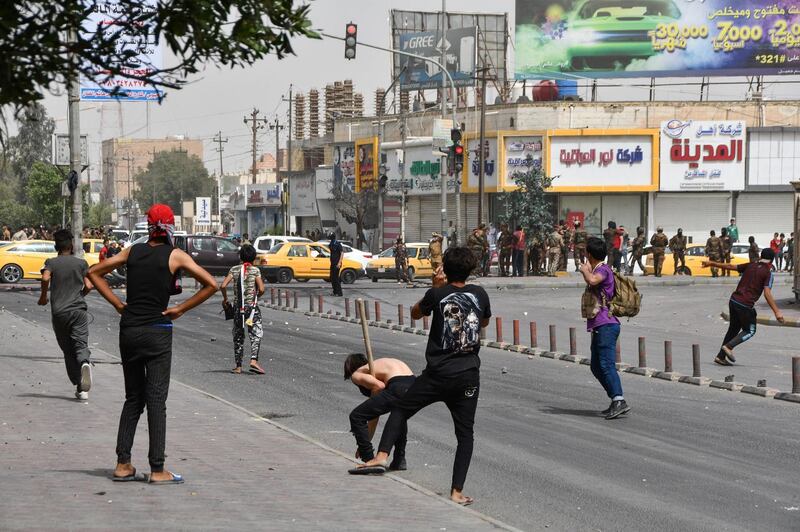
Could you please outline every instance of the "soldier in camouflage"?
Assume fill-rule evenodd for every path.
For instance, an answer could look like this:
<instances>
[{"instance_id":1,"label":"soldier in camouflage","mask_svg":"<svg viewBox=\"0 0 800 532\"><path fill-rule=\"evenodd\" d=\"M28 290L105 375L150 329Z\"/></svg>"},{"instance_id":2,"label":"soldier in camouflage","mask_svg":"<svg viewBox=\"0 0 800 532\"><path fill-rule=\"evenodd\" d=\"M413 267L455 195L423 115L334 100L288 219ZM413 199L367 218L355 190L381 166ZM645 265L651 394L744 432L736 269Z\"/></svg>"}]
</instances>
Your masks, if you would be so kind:
<instances>
[{"instance_id":1,"label":"soldier in camouflage","mask_svg":"<svg viewBox=\"0 0 800 532\"><path fill-rule=\"evenodd\" d=\"M563 245L563 237L561 233L561 228L557 223L547 238L548 252L548 276L555 277L560 263L561 250Z\"/></svg>"},{"instance_id":2,"label":"soldier in camouflage","mask_svg":"<svg viewBox=\"0 0 800 532\"><path fill-rule=\"evenodd\" d=\"M722 262L727 263L732 263L732 254L731 256L733 242L728 232L728 228L721 228L721 234L720 239L722 247ZM731 276L731 271L723 268L722 272L722 276Z\"/></svg>"},{"instance_id":3,"label":"soldier in camouflage","mask_svg":"<svg viewBox=\"0 0 800 532\"><path fill-rule=\"evenodd\" d=\"M676 235L671 238L669 242L669 246L673 254L674 266L674 275L682 274L683 270L686 266L685 259L685 253L687 242L687 238L683 235L681 227L679 228ZM679 263L680 262L681 266L679 269Z\"/></svg>"},{"instance_id":4,"label":"soldier in camouflage","mask_svg":"<svg viewBox=\"0 0 800 532\"><path fill-rule=\"evenodd\" d=\"M642 262L642 257L644 253L644 249L646 244L646 240L643 227L637 227L637 236L631 241L632 255L631 260L628 266L628 271L629 275L633 275L634 265L637 264L643 273L643 275L646 275L644 266Z\"/></svg>"},{"instance_id":5,"label":"soldier in camouflage","mask_svg":"<svg viewBox=\"0 0 800 532\"><path fill-rule=\"evenodd\" d=\"M705 250L706 255L711 262L721 262L723 255L723 246L719 237L717 237L715 231L711 229L710 236L707 240ZM712 277L719 277L718 268L711 267Z\"/></svg>"},{"instance_id":6,"label":"soldier in camouflage","mask_svg":"<svg viewBox=\"0 0 800 532\"><path fill-rule=\"evenodd\" d=\"M661 277L662 273L663 264L665 257L665 250L668 245L668 241L667 237L663 232L663 228L658 226L656 234L651 237L650 243L653 248L654 272L656 277Z\"/></svg>"}]
</instances>

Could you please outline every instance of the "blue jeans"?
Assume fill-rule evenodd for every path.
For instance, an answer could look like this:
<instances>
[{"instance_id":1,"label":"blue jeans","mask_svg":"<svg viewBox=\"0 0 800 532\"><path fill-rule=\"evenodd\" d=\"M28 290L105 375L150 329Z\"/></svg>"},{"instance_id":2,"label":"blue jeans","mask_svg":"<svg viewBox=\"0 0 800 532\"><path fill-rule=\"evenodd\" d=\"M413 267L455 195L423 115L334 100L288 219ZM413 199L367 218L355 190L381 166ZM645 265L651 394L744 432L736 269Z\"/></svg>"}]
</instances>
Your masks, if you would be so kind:
<instances>
[{"instance_id":1,"label":"blue jeans","mask_svg":"<svg viewBox=\"0 0 800 532\"><path fill-rule=\"evenodd\" d=\"M591 350L591 372L603 387L609 397L622 396L623 392L620 380L615 364L617 339L620 333L620 324L607 324L596 328L592 331Z\"/></svg>"}]
</instances>

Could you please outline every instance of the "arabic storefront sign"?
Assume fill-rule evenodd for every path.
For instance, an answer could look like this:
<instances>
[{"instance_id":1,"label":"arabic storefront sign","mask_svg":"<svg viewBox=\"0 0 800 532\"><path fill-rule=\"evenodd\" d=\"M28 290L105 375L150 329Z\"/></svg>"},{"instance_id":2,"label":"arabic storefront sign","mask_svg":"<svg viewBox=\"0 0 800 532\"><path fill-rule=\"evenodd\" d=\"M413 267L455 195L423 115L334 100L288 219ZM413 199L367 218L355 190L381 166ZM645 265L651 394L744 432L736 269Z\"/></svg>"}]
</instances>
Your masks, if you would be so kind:
<instances>
[{"instance_id":1,"label":"arabic storefront sign","mask_svg":"<svg viewBox=\"0 0 800 532\"><path fill-rule=\"evenodd\" d=\"M465 143L466 149L466 154L464 164L464 174L462 178L462 191L469 193L476 193L479 189L480 151L479 150L479 139L475 138L468 138ZM485 138L483 147L484 165L484 187L486 192L493 192L497 191L499 168L497 138L496 137Z\"/></svg>"},{"instance_id":2,"label":"arabic storefront sign","mask_svg":"<svg viewBox=\"0 0 800 532\"><path fill-rule=\"evenodd\" d=\"M379 165L377 137L366 139L357 140L355 144L356 155L355 176L355 193L368 188L377 189L378 163Z\"/></svg>"},{"instance_id":3,"label":"arabic storefront sign","mask_svg":"<svg viewBox=\"0 0 800 532\"><path fill-rule=\"evenodd\" d=\"M294 175L289 178L289 191L290 215L299 217L312 216L318 216L315 189L315 178L313 174L300 176Z\"/></svg>"},{"instance_id":4,"label":"arabic storefront sign","mask_svg":"<svg viewBox=\"0 0 800 532\"><path fill-rule=\"evenodd\" d=\"M661 191L743 190L745 185L746 131L745 124L740 121L692 121L670 120L661 124Z\"/></svg>"},{"instance_id":5,"label":"arabic storefront sign","mask_svg":"<svg viewBox=\"0 0 800 532\"><path fill-rule=\"evenodd\" d=\"M333 187L339 189L344 186L354 190L355 188L355 145L351 143L345 144L335 145L333 152Z\"/></svg>"},{"instance_id":6,"label":"arabic storefront sign","mask_svg":"<svg viewBox=\"0 0 800 532\"><path fill-rule=\"evenodd\" d=\"M412 196L439 194L441 190L441 160L432 154L433 149L431 145L423 146L415 146L406 148L405 158L407 167L404 183L401 177L401 173L397 158L397 150L392 149L387 151L387 192L393 196L399 196L404 187L407 195ZM448 191L455 192L455 180L451 175L447 180Z\"/></svg>"},{"instance_id":7,"label":"arabic storefront sign","mask_svg":"<svg viewBox=\"0 0 800 532\"><path fill-rule=\"evenodd\" d=\"M502 148L504 156L502 161L500 189L511 190L516 189L515 174L528 172L532 170L543 170L544 139L543 135L527 135L523 136L502 136Z\"/></svg>"},{"instance_id":8,"label":"arabic storefront sign","mask_svg":"<svg viewBox=\"0 0 800 532\"><path fill-rule=\"evenodd\" d=\"M556 178L552 190L556 192L623 191L637 192L658 190L658 157L654 150L658 143L658 130L641 129L637 130L558 130L549 132L549 146L546 161L546 174Z\"/></svg>"},{"instance_id":9,"label":"arabic storefront sign","mask_svg":"<svg viewBox=\"0 0 800 532\"><path fill-rule=\"evenodd\" d=\"M247 207L272 206L279 206L281 203L281 184L251 184L247 186Z\"/></svg>"},{"instance_id":10,"label":"arabic storefront sign","mask_svg":"<svg viewBox=\"0 0 800 532\"><path fill-rule=\"evenodd\" d=\"M564 78L573 79L582 73L593 78L722 75L792 74L800 73L800 3L792 1L756 0L645 0L516 0L516 79Z\"/></svg>"},{"instance_id":11,"label":"arabic storefront sign","mask_svg":"<svg viewBox=\"0 0 800 532\"><path fill-rule=\"evenodd\" d=\"M136 12L128 12L129 8L114 0L100 0L92 3L92 10L89 14L83 38L91 42L94 33L102 30L107 35L117 35L116 48L117 55L133 51L135 55L130 61L131 67L123 69L126 74L133 76L149 75L162 68L163 62L161 48L154 34L144 34L139 29L128 31L133 26L128 19L157 9L157 0L142 0ZM117 75L106 80L103 72L96 72L94 79L81 78L80 98L84 100L107 101L157 101L161 95L160 91L148 85L143 81ZM118 95L110 96L111 92L119 87Z\"/></svg>"}]
</instances>

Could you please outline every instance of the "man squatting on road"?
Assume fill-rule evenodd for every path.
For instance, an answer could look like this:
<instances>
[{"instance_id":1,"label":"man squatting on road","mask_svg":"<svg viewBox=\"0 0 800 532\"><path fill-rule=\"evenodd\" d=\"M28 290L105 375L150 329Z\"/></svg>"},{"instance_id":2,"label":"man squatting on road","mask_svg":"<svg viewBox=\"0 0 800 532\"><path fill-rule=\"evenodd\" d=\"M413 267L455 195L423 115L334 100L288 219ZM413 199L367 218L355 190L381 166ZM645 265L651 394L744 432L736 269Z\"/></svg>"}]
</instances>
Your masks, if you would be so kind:
<instances>
[{"instance_id":1,"label":"man squatting on road","mask_svg":"<svg viewBox=\"0 0 800 532\"><path fill-rule=\"evenodd\" d=\"M433 315L426 351L426 368L392 410L383 432L377 456L360 467L369 468L378 473L386 471L390 451L404 432L406 421L424 407L437 402L444 402L451 414L455 427L457 442L453 471L450 497L452 501L466 506L474 501L462 493L473 450L473 428L479 393L479 371L480 329L488 325L491 314L489 297L482 287L465 283L477 264L477 258L467 247L454 247L446 251L443 258L443 271L436 276L433 286L411 310L412 319L420 319L424 316Z\"/></svg>"},{"instance_id":2,"label":"man squatting on road","mask_svg":"<svg viewBox=\"0 0 800 532\"><path fill-rule=\"evenodd\" d=\"M616 343L620 333L620 321L610 312L609 303L615 295L615 278L610 266L603 261L606 257L606 245L603 240L593 237L588 239L587 246L588 262L580 266L580 271L587 285L587 290L592 300L593 310L587 313L587 329L591 334L591 370L596 379L600 382L611 401L610 407L602 412L606 419L614 419L632 410L624 399L622 386L616 367Z\"/></svg>"},{"instance_id":3,"label":"man squatting on road","mask_svg":"<svg viewBox=\"0 0 800 532\"><path fill-rule=\"evenodd\" d=\"M403 361L392 358L381 358L373 361L374 377L370 372L367 358L364 354L358 353L349 355L344 362L344 380L350 379L368 399L355 408L350 414L350 425L357 444L356 457L366 462L374 458L374 450L371 442L380 416L389 413L406 393L416 379L412 371ZM393 459L388 470L407 470L405 454L407 435L407 426L404 422L394 449ZM368 471L356 468L348 471L352 474L363 474Z\"/></svg>"},{"instance_id":4,"label":"man squatting on road","mask_svg":"<svg viewBox=\"0 0 800 532\"><path fill-rule=\"evenodd\" d=\"M114 481L143 480L131 463L131 451L138 422L145 405L148 413L150 478L151 484L175 484L184 482L182 476L165 470L166 401L169 387L172 352L172 322L213 295L219 289L214 278L187 254L173 245L174 215L167 205L155 204L147 212L149 241L130 246L117 255L91 267L88 275L97 290L120 314L120 350L125 386L125 402L121 413L116 447L117 463L113 476ZM168 308L170 296L178 294L177 276L181 269L202 284L202 288L182 303ZM124 304L105 281L104 275L127 264L127 299Z\"/></svg>"},{"instance_id":5,"label":"man squatting on road","mask_svg":"<svg viewBox=\"0 0 800 532\"><path fill-rule=\"evenodd\" d=\"M783 315L777 306L772 291L773 280L772 265L775 255L774 250L765 247L761 252L759 261L735 265L713 261L704 261L701 266L740 272L741 278L729 301L729 328L725 336L719 352L714 360L718 365L729 366L737 361L732 350L737 346L753 337L756 331L756 322L757 314L754 306L763 293L766 300L778 321L784 323Z\"/></svg>"},{"instance_id":6,"label":"man squatting on road","mask_svg":"<svg viewBox=\"0 0 800 532\"><path fill-rule=\"evenodd\" d=\"M82 401L88 400L88 392L92 385L92 376L88 341L89 325L87 305L84 296L93 288L86 276L89 267L85 260L74 256L73 239L70 231L63 229L54 233L55 248L58 253L57 257L47 259L42 269L41 292L38 304L44 307L48 302L48 288L51 292L50 298L53 329L59 346L63 353L68 376L72 384L76 386L75 398Z\"/></svg>"}]
</instances>

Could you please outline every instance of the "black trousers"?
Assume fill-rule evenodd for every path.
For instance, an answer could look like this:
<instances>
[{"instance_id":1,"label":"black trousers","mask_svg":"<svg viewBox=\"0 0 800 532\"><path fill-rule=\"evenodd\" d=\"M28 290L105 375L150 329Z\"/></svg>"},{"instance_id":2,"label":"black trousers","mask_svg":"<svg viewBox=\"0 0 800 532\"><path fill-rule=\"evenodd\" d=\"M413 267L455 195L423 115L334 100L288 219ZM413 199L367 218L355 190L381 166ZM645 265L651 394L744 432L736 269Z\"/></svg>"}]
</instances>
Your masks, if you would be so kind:
<instances>
[{"instance_id":1,"label":"black trousers","mask_svg":"<svg viewBox=\"0 0 800 532\"><path fill-rule=\"evenodd\" d=\"M753 337L756 332L756 319L757 315L755 309L738 303L731 299L729 302L729 310L730 318L729 327L722 344L732 349Z\"/></svg>"},{"instance_id":2,"label":"black trousers","mask_svg":"<svg viewBox=\"0 0 800 532\"><path fill-rule=\"evenodd\" d=\"M119 463L131 463L131 451L139 419L146 405L149 431L149 451L148 456L152 472L163 472L165 454L166 418L166 402L169 388L172 350L172 326L159 326L127 327L120 330L120 348L125 384L126 399L120 417L116 451Z\"/></svg>"},{"instance_id":3,"label":"black trousers","mask_svg":"<svg viewBox=\"0 0 800 532\"><path fill-rule=\"evenodd\" d=\"M384 414L391 412L393 408L406 393L415 381L415 376L400 376L390 379L383 390L378 394L368 399L355 408L349 415L351 430L356 440L361 459L365 462L374 459L374 450L369 437L368 422ZM407 426L404 422L394 448L394 462L404 458L407 436Z\"/></svg>"},{"instance_id":4,"label":"black trousers","mask_svg":"<svg viewBox=\"0 0 800 532\"><path fill-rule=\"evenodd\" d=\"M343 295L341 285L339 268L333 265L331 265L329 274L333 292L334 295L341 296Z\"/></svg>"},{"instance_id":5,"label":"black trousers","mask_svg":"<svg viewBox=\"0 0 800 532\"><path fill-rule=\"evenodd\" d=\"M402 434L407 420L424 407L437 402L444 402L450 412L454 425L457 441L452 480L452 488L462 490L469 467L473 450L473 428L479 393L479 369L471 369L451 376L444 376L433 374L427 371L423 372L393 409L384 429L379 446L379 451L389 453Z\"/></svg>"},{"instance_id":6,"label":"black trousers","mask_svg":"<svg viewBox=\"0 0 800 532\"><path fill-rule=\"evenodd\" d=\"M67 373L71 383L76 386L80 384L80 372L82 364L90 361L90 351L88 347L88 313L84 310L75 310L52 315L52 323L57 342L63 353Z\"/></svg>"},{"instance_id":7,"label":"black trousers","mask_svg":"<svg viewBox=\"0 0 800 532\"><path fill-rule=\"evenodd\" d=\"M513 276L524 276L525 272L523 271L524 261L524 250L513 249Z\"/></svg>"}]
</instances>

